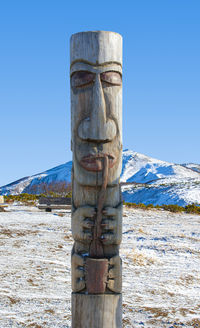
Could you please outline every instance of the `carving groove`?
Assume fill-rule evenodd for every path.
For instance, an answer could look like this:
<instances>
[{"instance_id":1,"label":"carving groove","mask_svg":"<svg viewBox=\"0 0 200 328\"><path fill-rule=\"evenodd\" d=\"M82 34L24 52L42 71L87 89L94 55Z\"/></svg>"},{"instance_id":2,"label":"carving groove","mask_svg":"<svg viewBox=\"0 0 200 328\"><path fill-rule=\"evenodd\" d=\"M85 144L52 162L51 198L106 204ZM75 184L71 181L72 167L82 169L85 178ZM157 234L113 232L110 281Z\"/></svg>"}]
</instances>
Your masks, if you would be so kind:
<instances>
[{"instance_id":1,"label":"carving groove","mask_svg":"<svg viewBox=\"0 0 200 328\"><path fill-rule=\"evenodd\" d=\"M94 224L93 239L90 245L89 254L90 257L97 258L102 258L104 257L104 253L102 244L101 240L102 228L101 230L102 218L102 212L105 199L106 195L106 190L108 179L108 156L104 155L106 156L103 159L103 171L102 176L103 174L102 181L102 186L99 194L97 210L97 214L96 219Z\"/></svg>"}]
</instances>

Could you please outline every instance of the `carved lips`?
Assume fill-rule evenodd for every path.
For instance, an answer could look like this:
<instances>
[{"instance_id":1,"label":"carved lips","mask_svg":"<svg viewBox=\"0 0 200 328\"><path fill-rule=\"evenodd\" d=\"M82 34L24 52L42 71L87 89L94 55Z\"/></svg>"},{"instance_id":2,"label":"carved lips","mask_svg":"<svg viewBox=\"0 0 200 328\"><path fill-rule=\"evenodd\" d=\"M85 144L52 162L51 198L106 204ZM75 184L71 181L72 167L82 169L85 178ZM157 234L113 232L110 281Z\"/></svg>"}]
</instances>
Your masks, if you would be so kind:
<instances>
[{"instance_id":1,"label":"carved lips","mask_svg":"<svg viewBox=\"0 0 200 328\"><path fill-rule=\"evenodd\" d=\"M81 166L88 171L98 172L103 170L103 158L106 156L108 156L108 167L111 168L113 167L116 161L115 159L112 155L108 154L99 154L95 155L89 155L82 158L80 162Z\"/></svg>"}]
</instances>

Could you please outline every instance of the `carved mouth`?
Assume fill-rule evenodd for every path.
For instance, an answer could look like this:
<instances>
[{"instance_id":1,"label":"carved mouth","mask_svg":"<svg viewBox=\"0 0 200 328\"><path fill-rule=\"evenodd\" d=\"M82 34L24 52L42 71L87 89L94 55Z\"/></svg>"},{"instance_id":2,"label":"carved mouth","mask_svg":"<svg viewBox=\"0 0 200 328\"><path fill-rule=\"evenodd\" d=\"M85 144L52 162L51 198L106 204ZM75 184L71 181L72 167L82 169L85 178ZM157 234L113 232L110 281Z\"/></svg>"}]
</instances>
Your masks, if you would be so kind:
<instances>
[{"instance_id":1,"label":"carved mouth","mask_svg":"<svg viewBox=\"0 0 200 328\"><path fill-rule=\"evenodd\" d=\"M98 172L103 170L103 158L106 156L108 156L108 162L109 168L112 168L114 165L116 160L114 159L116 158L109 154L99 154L97 155L88 155L82 158L80 162L81 166L88 171Z\"/></svg>"}]
</instances>

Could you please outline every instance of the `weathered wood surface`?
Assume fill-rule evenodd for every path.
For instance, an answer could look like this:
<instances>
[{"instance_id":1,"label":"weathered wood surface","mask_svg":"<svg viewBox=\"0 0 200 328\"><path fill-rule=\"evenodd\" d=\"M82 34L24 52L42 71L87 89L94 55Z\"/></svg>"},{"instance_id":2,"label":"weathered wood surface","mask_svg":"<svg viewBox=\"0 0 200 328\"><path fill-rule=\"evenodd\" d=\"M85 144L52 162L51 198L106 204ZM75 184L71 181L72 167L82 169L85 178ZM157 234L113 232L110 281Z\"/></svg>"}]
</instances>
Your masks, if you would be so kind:
<instances>
[{"instance_id":1,"label":"weathered wood surface","mask_svg":"<svg viewBox=\"0 0 200 328\"><path fill-rule=\"evenodd\" d=\"M72 293L72 328L103 328L122 328L122 298L121 294L111 294L93 295L89 295L74 293Z\"/></svg>"},{"instance_id":2,"label":"weathered wood surface","mask_svg":"<svg viewBox=\"0 0 200 328\"><path fill-rule=\"evenodd\" d=\"M85 270L85 279L87 292L90 294L100 294L105 293L107 280L108 264L108 259L105 258L99 259L89 257L86 259Z\"/></svg>"},{"instance_id":3,"label":"weathered wood surface","mask_svg":"<svg viewBox=\"0 0 200 328\"><path fill-rule=\"evenodd\" d=\"M122 65L122 37L118 33L106 31L90 31L88 32L80 32L76 34L72 35L71 40L70 54L70 58L71 66L75 62L79 63L81 59L85 60L90 64L94 65L97 63L104 64L108 62L111 63L118 63Z\"/></svg>"},{"instance_id":4,"label":"weathered wood surface","mask_svg":"<svg viewBox=\"0 0 200 328\"><path fill-rule=\"evenodd\" d=\"M72 289L74 293L71 300L85 300L86 308L80 301L76 302L72 308L72 316L76 319L73 324L73 328L82 327L120 327L120 320L116 321L114 317L116 314L109 302L114 300L115 296L119 299L121 291L121 260L119 256L119 247L122 236L122 201L119 181L122 164L122 38L118 33L99 31L94 32L83 32L72 35L71 40L71 126L71 133L72 137L71 144L73 155L72 184L72 235L75 241L72 253ZM119 302L116 310L121 317ZM95 320L95 316L105 319ZM107 307L106 312L104 307L105 303ZM95 308L93 301L97 302ZM79 320L83 326L79 326ZM96 298L92 297L97 293ZM87 315L81 311L86 311ZM87 323L85 326L84 319Z\"/></svg>"}]
</instances>

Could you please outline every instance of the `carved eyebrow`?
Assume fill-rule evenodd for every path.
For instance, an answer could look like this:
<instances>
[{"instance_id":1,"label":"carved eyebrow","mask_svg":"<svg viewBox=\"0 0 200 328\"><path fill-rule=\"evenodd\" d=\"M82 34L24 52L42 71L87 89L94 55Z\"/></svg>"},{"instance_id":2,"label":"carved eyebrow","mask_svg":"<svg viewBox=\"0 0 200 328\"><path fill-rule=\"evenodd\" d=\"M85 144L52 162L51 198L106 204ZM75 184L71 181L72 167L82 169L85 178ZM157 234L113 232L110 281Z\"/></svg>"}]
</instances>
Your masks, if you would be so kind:
<instances>
[{"instance_id":1,"label":"carved eyebrow","mask_svg":"<svg viewBox=\"0 0 200 328\"><path fill-rule=\"evenodd\" d=\"M114 61L110 61L102 63L97 63L99 62L93 63L83 59L78 59L76 60L75 60L71 63L70 68L76 63L84 63L91 66L98 67L102 67L114 64L117 65L119 65L122 69L122 64L120 62Z\"/></svg>"}]
</instances>

